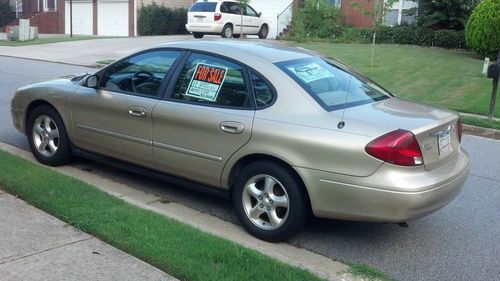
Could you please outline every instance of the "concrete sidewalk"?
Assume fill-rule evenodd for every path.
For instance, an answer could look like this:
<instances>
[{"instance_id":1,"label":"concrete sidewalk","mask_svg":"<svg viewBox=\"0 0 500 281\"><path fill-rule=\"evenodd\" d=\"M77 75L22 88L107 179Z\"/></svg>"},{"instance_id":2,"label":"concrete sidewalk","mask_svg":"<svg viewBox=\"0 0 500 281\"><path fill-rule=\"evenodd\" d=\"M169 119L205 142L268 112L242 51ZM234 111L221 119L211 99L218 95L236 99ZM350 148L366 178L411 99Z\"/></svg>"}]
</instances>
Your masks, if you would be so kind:
<instances>
[{"instance_id":1,"label":"concrete sidewalk","mask_svg":"<svg viewBox=\"0 0 500 281\"><path fill-rule=\"evenodd\" d=\"M0 280L35 280L91 280L95 281L106 280L177 280L162 271L103 242L89 235L84 233L8 194L0 189Z\"/></svg>"}]
</instances>

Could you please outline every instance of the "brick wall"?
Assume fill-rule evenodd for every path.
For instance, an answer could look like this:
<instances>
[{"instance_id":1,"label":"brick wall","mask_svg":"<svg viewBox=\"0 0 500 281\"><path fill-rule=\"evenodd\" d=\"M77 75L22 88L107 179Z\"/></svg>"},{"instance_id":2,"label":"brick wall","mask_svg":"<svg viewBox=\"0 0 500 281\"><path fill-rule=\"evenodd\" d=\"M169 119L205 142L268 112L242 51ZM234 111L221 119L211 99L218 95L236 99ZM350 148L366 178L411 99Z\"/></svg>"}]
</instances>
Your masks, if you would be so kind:
<instances>
[{"instance_id":1,"label":"brick wall","mask_svg":"<svg viewBox=\"0 0 500 281\"><path fill-rule=\"evenodd\" d=\"M351 25L355 27L362 28L373 27L373 21L371 17L364 14L360 11L364 11L366 10L371 12L369 13L373 13L374 9L374 1L358 0L342 0L341 5L341 10L343 23L347 25ZM359 8L354 6L353 3L360 3Z\"/></svg>"},{"instance_id":2,"label":"brick wall","mask_svg":"<svg viewBox=\"0 0 500 281\"><path fill-rule=\"evenodd\" d=\"M142 2L145 6L152 4L153 1L158 5L162 5L162 3L165 7L172 8L180 8L178 7L189 8L192 4L192 3L197 1L190 0L143 0L137 2L138 7L136 8L140 8Z\"/></svg>"}]
</instances>

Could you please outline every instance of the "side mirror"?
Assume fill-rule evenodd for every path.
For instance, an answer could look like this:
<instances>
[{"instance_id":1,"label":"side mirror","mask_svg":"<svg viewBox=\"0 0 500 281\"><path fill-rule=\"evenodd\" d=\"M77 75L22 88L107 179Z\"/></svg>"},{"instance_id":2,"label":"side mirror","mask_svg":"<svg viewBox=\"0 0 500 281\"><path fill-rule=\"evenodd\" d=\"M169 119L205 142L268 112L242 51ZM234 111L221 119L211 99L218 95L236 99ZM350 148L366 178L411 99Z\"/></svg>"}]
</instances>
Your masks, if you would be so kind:
<instances>
[{"instance_id":1,"label":"side mirror","mask_svg":"<svg viewBox=\"0 0 500 281\"><path fill-rule=\"evenodd\" d=\"M258 15L260 18L262 16L262 12L259 12Z\"/></svg>"},{"instance_id":2,"label":"side mirror","mask_svg":"<svg viewBox=\"0 0 500 281\"><path fill-rule=\"evenodd\" d=\"M96 88L98 85L98 76L94 75L91 75L87 77L85 82L85 86L91 88Z\"/></svg>"}]
</instances>

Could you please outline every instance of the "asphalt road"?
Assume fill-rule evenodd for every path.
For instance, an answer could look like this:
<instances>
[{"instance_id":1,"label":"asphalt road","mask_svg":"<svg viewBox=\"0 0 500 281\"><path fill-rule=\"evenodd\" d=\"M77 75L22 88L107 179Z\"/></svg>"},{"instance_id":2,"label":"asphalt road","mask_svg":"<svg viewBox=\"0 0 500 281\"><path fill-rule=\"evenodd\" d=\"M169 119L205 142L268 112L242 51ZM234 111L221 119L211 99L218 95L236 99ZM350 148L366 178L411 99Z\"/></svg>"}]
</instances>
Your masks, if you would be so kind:
<instances>
[{"instance_id":1,"label":"asphalt road","mask_svg":"<svg viewBox=\"0 0 500 281\"><path fill-rule=\"evenodd\" d=\"M471 154L472 162L471 174L462 192L456 200L438 212L410 223L408 229L392 224L349 222L316 219L312 221L308 228L289 241L291 243L337 260L364 263L379 268L393 277L400 280L500 280L500 141L465 135L463 139L463 146ZM26 149L27 143L24 136L11 126L10 101L16 88L34 82L65 74L94 71L90 69L66 65L0 57L0 140ZM160 195L169 199L238 224L229 202L154 180L86 160L79 160L73 165L143 190Z\"/></svg>"}]
</instances>

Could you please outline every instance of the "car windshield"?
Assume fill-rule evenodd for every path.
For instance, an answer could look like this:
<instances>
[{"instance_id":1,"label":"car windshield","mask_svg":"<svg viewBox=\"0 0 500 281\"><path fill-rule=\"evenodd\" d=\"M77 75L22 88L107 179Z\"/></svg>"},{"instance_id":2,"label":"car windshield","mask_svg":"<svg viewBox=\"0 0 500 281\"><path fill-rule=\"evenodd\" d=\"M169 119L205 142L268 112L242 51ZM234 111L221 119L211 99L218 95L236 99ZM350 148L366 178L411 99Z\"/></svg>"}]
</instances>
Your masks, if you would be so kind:
<instances>
[{"instance_id":1,"label":"car windshield","mask_svg":"<svg viewBox=\"0 0 500 281\"><path fill-rule=\"evenodd\" d=\"M196 2L198 3L194 3L190 9L190 12L215 12L216 7L217 3L215 2Z\"/></svg>"},{"instance_id":2,"label":"car windshield","mask_svg":"<svg viewBox=\"0 0 500 281\"><path fill-rule=\"evenodd\" d=\"M319 58L305 58L275 63L276 65L291 77L319 103L325 110L330 111L341 109L345 107L350 107L374 102L390 98L392 95L372 81L360 75L332 62Z\"/></svg>"}]
</instances>

